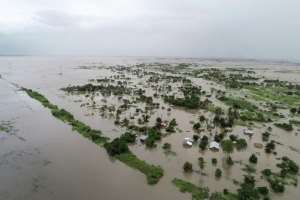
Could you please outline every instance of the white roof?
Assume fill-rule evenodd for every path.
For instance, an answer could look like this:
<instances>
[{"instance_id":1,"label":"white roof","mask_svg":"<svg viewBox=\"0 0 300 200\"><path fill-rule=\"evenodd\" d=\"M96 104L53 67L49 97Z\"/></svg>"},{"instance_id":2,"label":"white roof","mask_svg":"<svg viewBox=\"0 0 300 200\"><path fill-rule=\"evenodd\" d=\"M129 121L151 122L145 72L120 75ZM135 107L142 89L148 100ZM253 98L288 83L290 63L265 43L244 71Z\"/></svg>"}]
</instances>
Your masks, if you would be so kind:
<instances>
[{"instance_id":1,"label":"white roof","mask_svg":"<svg viewBox=\"0 0 300 200\"><path fill-rule=\"evenodd\" d=\"M147 135L143 135L141 136L140 137L141 140L145 140L149 137Z\"/></svg>"},{"instance_id":2,"label":"white roof","mask_svg":"<svg viewBox=\"0 0 300 200\"><path fill-rule=\"evenodd\" d=\"M192 146L194 144L190 141L184 141L184 145Z\"/></svg>"},{"instance_id":3,"label":"white roof","mask_svg":"<svg viewBox=\"0 0 300 200\"><path fill-rule=\"evenodd\" d=\"M244 130L244 134L248 134L253 135L255 133L253 131L248 129L244 129L243 132Z\"/></svg>"},{"instance_id":4,"label":"white roof","mask_svg":"<svg viewBox=\"0 0 300 200\"><path fill-rule=\"evenodd\" d=\"M220 144L214 141L212 141L211 143L210 141L209 148L212 149L220 149Z\"/></svg>"}]
</instances>

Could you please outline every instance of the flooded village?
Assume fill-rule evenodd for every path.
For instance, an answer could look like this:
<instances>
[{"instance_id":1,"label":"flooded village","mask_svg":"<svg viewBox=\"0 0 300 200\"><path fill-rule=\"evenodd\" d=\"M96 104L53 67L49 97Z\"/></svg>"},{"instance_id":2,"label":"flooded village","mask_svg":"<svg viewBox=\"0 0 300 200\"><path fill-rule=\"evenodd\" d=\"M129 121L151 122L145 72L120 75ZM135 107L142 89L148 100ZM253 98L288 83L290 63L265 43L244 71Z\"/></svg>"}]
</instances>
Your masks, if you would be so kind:
<instances>
[{"instance_id":1,"label":"flooded village","mask_svg":"<svg viewBox=\"0 0 300 200\"><path fill-rule=\"evenodd\" d=\"M0 102L0 172L1 178L0 199L68 199L157 199L232 200L255 199L297 199L300 193L298 184L300 156L300 72L298 63L250 60L172 58L132 57L19 57L1 57ZM17 192L11 188L18 188Z\"/></svg>"}]
</instances>

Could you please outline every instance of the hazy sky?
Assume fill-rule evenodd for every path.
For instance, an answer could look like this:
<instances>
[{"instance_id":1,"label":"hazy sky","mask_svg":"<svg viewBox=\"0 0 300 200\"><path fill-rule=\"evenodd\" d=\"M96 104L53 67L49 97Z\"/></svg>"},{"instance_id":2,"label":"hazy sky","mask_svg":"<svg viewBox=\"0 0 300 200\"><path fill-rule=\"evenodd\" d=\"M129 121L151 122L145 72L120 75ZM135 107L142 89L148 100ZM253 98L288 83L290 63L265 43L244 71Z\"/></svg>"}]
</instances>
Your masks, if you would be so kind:
<instances>
[{"instance_id":1,"label":"hazy sky","mask_svg":"<svg viewBox=\"0 0 300 200\"><path fill-rule=\"evenodd\" d=\"M300 0L0 0L0 54L71 54L96 55L163 56L214 57L237 57L260 58L293 59L300 60Z\"/></svg>"}]
</instances>

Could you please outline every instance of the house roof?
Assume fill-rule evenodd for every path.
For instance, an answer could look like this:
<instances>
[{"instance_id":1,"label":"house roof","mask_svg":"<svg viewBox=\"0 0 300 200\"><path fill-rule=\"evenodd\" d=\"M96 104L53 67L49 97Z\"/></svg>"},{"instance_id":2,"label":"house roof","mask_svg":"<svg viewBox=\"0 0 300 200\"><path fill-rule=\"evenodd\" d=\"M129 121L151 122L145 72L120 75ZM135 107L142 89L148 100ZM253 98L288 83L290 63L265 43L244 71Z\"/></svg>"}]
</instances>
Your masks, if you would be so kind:
<instances>
[{"instance_id":1,"label":"house roof","mask_svg":"<svg viewBox=\"0 0 300 200\"><path fill-rule=\"evenodd\" d=\"M210 141L209 148L212 149L220 149L220 144L214 141L212 141L211 143Z\"/></svg>"}]
</instances>

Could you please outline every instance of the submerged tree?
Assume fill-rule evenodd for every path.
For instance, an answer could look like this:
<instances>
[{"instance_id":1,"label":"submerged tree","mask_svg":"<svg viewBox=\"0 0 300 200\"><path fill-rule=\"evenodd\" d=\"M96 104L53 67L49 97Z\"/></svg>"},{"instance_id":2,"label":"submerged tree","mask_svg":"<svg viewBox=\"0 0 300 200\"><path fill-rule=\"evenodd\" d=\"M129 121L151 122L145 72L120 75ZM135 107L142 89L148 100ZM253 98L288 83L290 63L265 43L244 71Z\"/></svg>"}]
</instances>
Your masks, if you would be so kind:
<instances>
[{"instance_id":1,"label":"submerged tree","mask_svg":"<svg viewBox=\"0 0 300 200\"><path fill-rule=\"evenodd\" d=\"M193 167L191 163L189 162L185 162L183 166L183 168L184 172L185 172L189 173L193 171Z\"/></svg>"},{"instance_id":2,"label":"submerged tree","mask_svg":"<svg viewBox=\"0 0 300 200\"><path fill-rule=\"evenodd\" d=\"M232 141L229 139L225 139L227 140L223 140L221 144L223 151L227 154L226 159L228 164L229 157L230 159L230 154L232 153L234 149L234 145Z\"/></svg>"}]
</instances>

